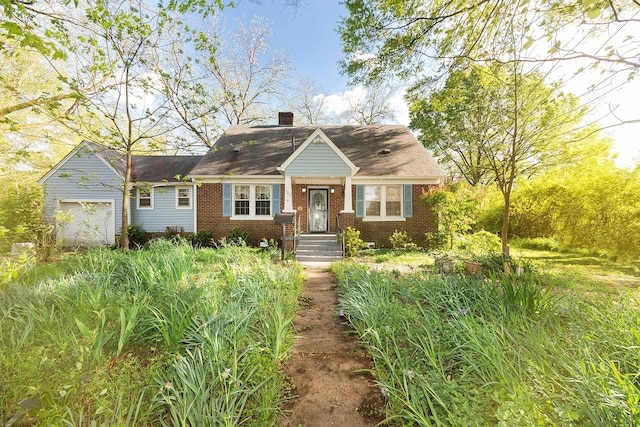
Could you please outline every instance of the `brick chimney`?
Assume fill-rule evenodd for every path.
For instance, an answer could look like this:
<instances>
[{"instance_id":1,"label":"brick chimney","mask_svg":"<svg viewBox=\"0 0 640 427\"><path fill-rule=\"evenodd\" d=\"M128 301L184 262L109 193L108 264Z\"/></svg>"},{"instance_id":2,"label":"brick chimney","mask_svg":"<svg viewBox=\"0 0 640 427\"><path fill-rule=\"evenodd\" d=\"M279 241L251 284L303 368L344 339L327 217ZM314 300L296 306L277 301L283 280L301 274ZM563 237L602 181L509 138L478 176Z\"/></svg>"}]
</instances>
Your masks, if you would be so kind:
<instances>
[{"instance_id":1,"label":"brick chimney","mask_svg":"<svg viewBox=\"0 0 640 427\"><path fill-rule=\"evenodd\" d=\"M281 126L293 126L293 113L291 112L279 112L278 115L278 125Z\"/></svg>"}]
</instances>

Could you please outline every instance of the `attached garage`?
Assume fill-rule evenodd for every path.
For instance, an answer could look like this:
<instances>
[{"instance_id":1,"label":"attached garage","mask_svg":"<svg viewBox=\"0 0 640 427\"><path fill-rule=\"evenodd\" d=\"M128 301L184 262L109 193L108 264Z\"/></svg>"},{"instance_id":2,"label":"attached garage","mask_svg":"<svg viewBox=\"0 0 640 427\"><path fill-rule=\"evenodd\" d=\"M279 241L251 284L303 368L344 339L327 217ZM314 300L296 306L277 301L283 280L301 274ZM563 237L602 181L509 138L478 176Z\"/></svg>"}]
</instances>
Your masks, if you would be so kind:
<instances>
[{"instance_id":1,"label":"attached garage","mask_svg":"<svg viewBox=\"0 0 640 427\"><path fill-rule=\"evenodd\" d=\"M59 212L56 219L57 239L64 247L77 246L88 246L115 245L116 224L115 205L115 200L60 200L58 206Z\"/></svg>"}]
</instances>

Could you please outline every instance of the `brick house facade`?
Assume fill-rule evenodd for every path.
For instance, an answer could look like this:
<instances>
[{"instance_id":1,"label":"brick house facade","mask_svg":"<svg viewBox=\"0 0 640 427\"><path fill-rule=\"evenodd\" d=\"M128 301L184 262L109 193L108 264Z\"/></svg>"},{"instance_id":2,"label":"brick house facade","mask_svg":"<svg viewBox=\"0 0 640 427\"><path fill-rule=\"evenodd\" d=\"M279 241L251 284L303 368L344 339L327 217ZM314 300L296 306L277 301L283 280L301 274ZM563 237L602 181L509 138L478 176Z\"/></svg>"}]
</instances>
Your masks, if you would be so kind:
<instances>
[{"instance_id":1,"label":"brick house facade","mask_svg":"<svg viewBox=\"0 0 640 427\"><path fill-rule=\"evenodd\" d=\"M404 221L379 221L371 222L355 217L355 213L340 213L341 208L344 204L344 195L341 186L329 186L329 192L333 189L335 193L330 193L329 208L331 220L328 225L328 233L336 233L336 216L341 228L353 227L361 231L361 236L368 242L374 242L376 247L386 247L390 246L389 237L397 230L405 230L417 245L423 246L425 233L437 232L437 218L431 208L422 202L414 203L414 215ZM252 220L235 221L222 215L222 183L217 184L202 184L197 190L198 205L197 210L197 217L198 229L212 231L216 240L226 235L235 227L248 232L251 237L250 244L257 245L262 238L280 240L282 232L281 226L272 221ZM300 221L299 227L302 232L308 231L307 199L306 194L306 185L293 185L294 194L293 201ZM420 200L420 196L430 186L423 186L413 185L413 200ZM355 194L355 186L352 186L352 194ZM283 202L280 209L285 208Z\"/></svg>"}]
</instances>

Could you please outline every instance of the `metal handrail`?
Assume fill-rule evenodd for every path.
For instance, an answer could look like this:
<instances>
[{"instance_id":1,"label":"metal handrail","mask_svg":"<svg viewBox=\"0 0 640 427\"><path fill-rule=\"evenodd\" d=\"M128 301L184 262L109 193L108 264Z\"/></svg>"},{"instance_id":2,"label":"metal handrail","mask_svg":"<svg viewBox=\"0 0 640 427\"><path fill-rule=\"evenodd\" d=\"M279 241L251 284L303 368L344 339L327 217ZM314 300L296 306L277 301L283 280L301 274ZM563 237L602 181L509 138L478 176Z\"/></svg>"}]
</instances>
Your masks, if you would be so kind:
<instances>
[{"instance_id":1,"label":"metal handrail","mask_svg":"<svg viewBox=\"0 0 640 427\"><path fill-rule=\"evenodd\" d=\"M339 214L336 214L336 231L341 237L341 251L343 258L345 255L345 234L344 229L341 228L339 221Z\"/></svg>"}]
</instances>

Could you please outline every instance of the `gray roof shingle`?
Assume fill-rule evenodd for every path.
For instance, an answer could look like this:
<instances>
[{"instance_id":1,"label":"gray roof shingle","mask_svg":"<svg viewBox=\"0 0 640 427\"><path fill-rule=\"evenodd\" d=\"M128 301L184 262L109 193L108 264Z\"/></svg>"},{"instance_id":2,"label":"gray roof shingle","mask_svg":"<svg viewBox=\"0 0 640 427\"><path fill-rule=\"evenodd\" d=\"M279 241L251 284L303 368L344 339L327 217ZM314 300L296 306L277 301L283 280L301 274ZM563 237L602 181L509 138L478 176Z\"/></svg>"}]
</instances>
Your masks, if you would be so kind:
<instances>
[{"instance_id":1,"label":"gray roof shingle","mask_svg":"<svg viewBox=\"0 0 640 427\"><path fill-rule=\"evenodd\" d=\"M133 170L132 181L156 183L165 182L178 182L176 176L184 177L189 175L191 171L202 158L203 156L144 155L143 155L132 155ZM126 166L125 155L117 151L95 143L87 142L86 143L93 153L100 156L113 166L120 176L124 177Z\"/></svg>"},{"instance_id":2,"label":"gray roof shingle","mask_svg":"<svg viewBox=\"0 0 640 427\"><path fill-rule=\"evenodd\" d=\"M445 177L445 173L435 160L405 126L393 125L369 126L246 126L236 125L229 128L218 140L212 150L203 157L189 175L196 177L207 176L242 175L279 175L277 169L292 153L292 140L298 148L318 128L360 169L356 176Z\"/></svg>"}]
</instances>

